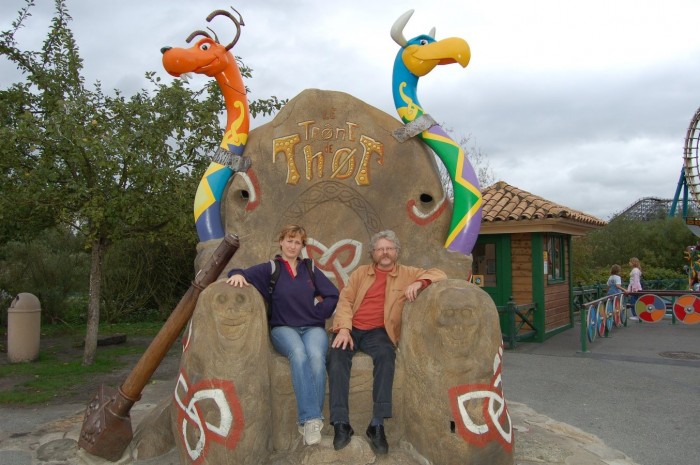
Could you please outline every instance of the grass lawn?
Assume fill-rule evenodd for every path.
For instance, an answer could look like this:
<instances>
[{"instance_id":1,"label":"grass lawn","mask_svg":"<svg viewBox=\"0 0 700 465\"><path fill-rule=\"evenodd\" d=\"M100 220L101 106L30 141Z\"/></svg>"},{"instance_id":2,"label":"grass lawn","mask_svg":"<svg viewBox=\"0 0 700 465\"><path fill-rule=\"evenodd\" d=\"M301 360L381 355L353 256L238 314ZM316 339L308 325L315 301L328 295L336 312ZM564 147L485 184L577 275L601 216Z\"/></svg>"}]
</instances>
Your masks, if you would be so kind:
<instances>
[{"instance_id":1,"label":"grass lawn","mask_svg":"<svg viewBox=\"0 0 700 465\"><path fill-rule=\"evenodd\" d=\"M6 357L0 363L0 405L30 405L56 401L72 394L82 393L87 385L93 385L104 377L114 376L115 371L130 370L134 361L140 358L148 344L161 328L163 323L148 323L100 325L99 336L119 334L126 334L127 342L123 344L98 346L94 363L88 366L82 364L83 350L82 346L86 327L70 327L63 325L42 326L41 331L39 358L35 361L23 363L9 363ZM1 349L6 352L7 335L5 329Z\"/></svg>"}]
</instances>

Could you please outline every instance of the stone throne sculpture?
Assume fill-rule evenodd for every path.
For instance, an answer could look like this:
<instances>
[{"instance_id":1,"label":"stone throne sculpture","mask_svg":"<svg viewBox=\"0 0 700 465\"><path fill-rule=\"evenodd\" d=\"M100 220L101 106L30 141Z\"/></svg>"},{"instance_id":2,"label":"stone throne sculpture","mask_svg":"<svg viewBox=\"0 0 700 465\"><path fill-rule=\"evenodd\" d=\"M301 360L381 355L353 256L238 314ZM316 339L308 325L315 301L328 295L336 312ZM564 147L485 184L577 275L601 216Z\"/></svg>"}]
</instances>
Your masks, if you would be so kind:
<instances>
[{"instance_id":1,"label":"stone throne sculpture","mask_svg":"<svg viewBox=\"0 0 700 465\"><path fill-rule=\"evenodd\" d=\"M391 451L384 464L513 464L513 432L501 384L502 346L497 310L487 293L467 282L471 267L470 251L478 233L480 192L473 171L460 150L436 124L412 133L428 121L414 94L418 78L440 64L469 62L467 42L452 38L438 45L433 32L406 41L402 32L412 12L405 13L390 31L400 48L394 67L393 95L402 122L348 94L309 88L291 100L272 121L248 133L249 123L245 90L231 50L240 36L242 16L217 9L206 20L225 15L236 25L236 37L225 47L205 31L197 30L186 41L201 37L190 49L162 48L165 68L176 77L191 71L216 78L227 104L227 122L223 140L199 186L195 200L195 221L200 239L195 270L205 263L225 232L238 234L240 245L228 268L249 266L272 257L278 250L276 234L287 223L302 223L310 235L305 253L341 290L355 267L370 260L366 247L372 234L385 229L394 229L403 244L400 260L413 266L442 268L451 279L431 285L416 301L405 305L401 338L397 350L397 370L394 385L394 417L386 422ZM337 452L332 447L332 428L326 428L320 446L305 447L295 425L295 402L287 359L274 351L269 341L264 301L254 288L233 288L220 279L203 290L183 337L183 353L173 395L154 409L138 427L130 448L140 461L176 450L181 464L368 464L378 460L363 437L354 436L349 446ZM351 422L359 425L370 419L373 364L368 357L358 353L353 362L350 404ZM444 161L455 186L455 210L445 194L434 157L421 139ZM443 45L464 47L466 54L438 57Z\"/></svg>"},{"instance_id":2,"label":"stone throne sculpture","mask_svg":"<svg viewBox=\"0 0 700 465\"><path fill-rule=\"evenodd\" d=\"M501 335L496 308L487 293L467 282L471 266L470 256L449 251L442 247L452 208L442 189L434 157L421 141L412 138L400 144L392 135L402 122L346 93L309 89L292 99L272 121L250 132L245 154L252 161L248 171L235 173L224 193L222 210L226 232L238 233L241 246L228 267L246 267L272 257L277 250L276 234L285 223L302 223L310 233L306 254L342 289L352 269L369 260L366 247L371 234L384 229L394 229L402 242L402 262L416 266L442 268L451 279L429 287L414 303L407 303L398 350L394 398L395 416L386 423L391 451L386 463L481 464L512 464L513 433L500 380L502 353ZM182 464L256 464L373 463L376 459L364 438L355 436L347 449L333 451L332 428L326 427L320 446L305 447L295 425L295 404L287 359L276 353L269 342L263 299L254 288L232 288L221 279L203 291L184 336L180 373L172 398L161 404L137 429L133 446L140 460L177 448ZM370 418L372 375L371 359L360 354L355 357L351 387L351 422L361 424ZM204 259L213 244L201 243L198 262Z\"/></svg>"}]
</instances>

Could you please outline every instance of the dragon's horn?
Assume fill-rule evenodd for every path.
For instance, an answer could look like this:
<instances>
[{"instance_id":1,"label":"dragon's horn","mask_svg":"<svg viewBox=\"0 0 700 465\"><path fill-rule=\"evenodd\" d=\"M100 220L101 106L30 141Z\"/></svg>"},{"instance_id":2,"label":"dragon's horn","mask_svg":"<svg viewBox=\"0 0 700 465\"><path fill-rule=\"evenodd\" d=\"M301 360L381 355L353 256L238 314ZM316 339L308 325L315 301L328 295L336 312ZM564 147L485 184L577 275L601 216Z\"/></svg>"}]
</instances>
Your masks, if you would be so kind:
<instances>
[{"instance_id":1,"label":"dragon's horn","mask_svg":"<svg viewBox=\"0 0 700 465\"><path fill-rule=\"evenodd\" d=\"M216 10L211 13L207 16L207 21L210 22L214 17L219 16L225 16L232 20L236 26L237 31L234 38L230 44L226 45L225 49L228 51L235 45L240 36L241 32L241 26L245 25L241 14L232 7L230 8L238 15L238 19L231 13L225 10Z\"/></svg>"},{"instance_id":2,"label":"dragon's horn","mask_svg":"<svg viewBox=\"0 0 700 465\"><path fill-rule=\"evenodd\" d=\"M186 39L186 43L190 43L195 37L199 36L203 36L213 40L210 35L206 31L200 30L196 30L190 34Z\"/></svg>"},{"instance_id":3,"label":"dragon's horn","mask_svg":"<svg viewBox=\"0 0 700 465\"><path fill-rule=\"evenodd\" d=\"M406 12L398 18L391 28L391 37L396 43L402 47L404 47L407 45L407 41L404 36L403 30L408 22L414 11L415 10L411 9Z\"/></svg>"}]
</instances>

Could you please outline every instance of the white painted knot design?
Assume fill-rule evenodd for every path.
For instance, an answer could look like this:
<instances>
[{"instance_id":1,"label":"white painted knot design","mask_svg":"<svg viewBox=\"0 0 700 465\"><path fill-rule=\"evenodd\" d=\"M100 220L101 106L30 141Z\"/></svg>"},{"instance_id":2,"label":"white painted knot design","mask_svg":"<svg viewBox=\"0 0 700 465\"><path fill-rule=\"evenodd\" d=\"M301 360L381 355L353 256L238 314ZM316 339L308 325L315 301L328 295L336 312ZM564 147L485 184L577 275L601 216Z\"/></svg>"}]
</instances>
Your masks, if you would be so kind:
<instances>
[{"instance_id":1,"label":"white painted knot design","mask_svg":"<svg viewBox=\"0 0 700 465\"><path fill-rule=\"evenodd\" d=\"M179 434L178 438L182 443L194 465L199 464L206 458L211 442L218 443L231 450L235 449L243 429L244 422L242 409L232 381L215 379L203 380L190 386L185 373L181 371L178 378L174 394L174 399L178 413L177 423Z\"/></svg>"},{"instance_id":2,"label":"white painted knot design","mask_svg":"<svg viewBox=\"0 0 700 465\"><path fill-rule=\"evenodd\" d=\"M449 389L449 398L457 430L464 440L481 447L495 440L501 444L506 451L512 451L513 443L513 431L511 419L507 409L507 405L503 395L501 379L503 347L501 346L494 358L494 374L489 384L469 384L457 386Z\"/></svg>"},{"instance_id":3,"label":"white painted knot design","mask_svg":"<svg viewBox=\"0 0 700 465\"><path fill-rule=\"evenodd\" d=\"M350 273L355 269L361 258L361 253L363 248L360 242L350 239L345 239L337 242L329 247L326 246L316 239L310 238L307 243L306 250L309 257L313 259L316 265L325 275L331 279L335 278L338 287L342 289L348 281Z\"/></svg>"}]
</instances>

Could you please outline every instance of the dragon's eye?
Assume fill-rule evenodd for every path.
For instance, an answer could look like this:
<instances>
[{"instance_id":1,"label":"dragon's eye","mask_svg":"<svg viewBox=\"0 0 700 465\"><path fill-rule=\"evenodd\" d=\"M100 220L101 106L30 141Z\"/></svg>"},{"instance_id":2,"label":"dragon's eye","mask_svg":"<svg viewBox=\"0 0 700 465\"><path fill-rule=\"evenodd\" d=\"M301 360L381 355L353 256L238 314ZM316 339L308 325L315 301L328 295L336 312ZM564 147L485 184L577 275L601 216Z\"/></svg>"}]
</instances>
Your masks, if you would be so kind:
<instances>
[{"instance_id":1,"label":"dragon's eye","mask_svg":"<svg viewBox=\"0 0 700 465\"><path fill-rule=\"evenodd\" d=\"M210 48L210 44L206 43L204 43L200 45L200 49L204 51L208 50Z\"/></svg>"},{"instance_id":2,"label":"dragon's eye","mask_svg":"<svg viewBox=\"0 0 700 465\"><path fill-rule=\"evenodd\" d=\"M419 43L421 44L419 45L426 45L428 44L428 40L426 39L421 39Z\"/></svg>"}]
</instances>

